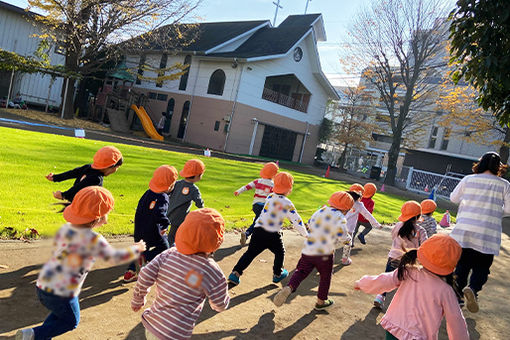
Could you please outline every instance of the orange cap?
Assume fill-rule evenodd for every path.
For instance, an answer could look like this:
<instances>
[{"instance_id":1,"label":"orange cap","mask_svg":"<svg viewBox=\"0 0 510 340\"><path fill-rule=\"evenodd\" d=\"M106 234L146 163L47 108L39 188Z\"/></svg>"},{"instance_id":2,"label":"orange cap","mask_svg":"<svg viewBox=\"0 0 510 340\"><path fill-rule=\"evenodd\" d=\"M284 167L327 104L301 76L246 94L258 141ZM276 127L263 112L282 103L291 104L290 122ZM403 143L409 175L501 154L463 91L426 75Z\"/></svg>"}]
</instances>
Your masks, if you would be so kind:
<instances>
[{"instance_id":1,"label":"orange cap","mask_svg":"<svg viewBox=\"0 0 510 340\"><path fill-rule=\"evenodd\" d=\"M398 218L398 220L404 222L416 216L422 215L421 214L421 205L416 201L412 200L404 203L401 209L401 214Z\"/></svg>"},{"instance_id":2,"label":"orange cap","mask_svg":"<svg viewBox=\"0 0 510 340\"><path fill-rule=\"evenodd\" d=\"M364 188L361 184L358 183L352 184L348 191L356 192L359 196L362 196L364 192Z\"/></svg>"},{"instance_id":3,"label":"orange cap","mask_svg":"<svg viewBox=\"0 0 510 340\"><path fill-rule=\"evenodd\" d=\"M428 214L433 212L436 210L437 206L436 202L430 199L426 199L421 202L422 214Z\"/></svg>"},{"instance_id":4,"label":"orange cap","mask_svg":"<svg viewBox=\"0 0 510 340\"><path fill-rule=\"evenodd\" d=\"M375 195L377 188L375 184L373 183L366 183L364 186L363 198L369 198Z\"/></svg>"},{"instance_id":5,"label":"orange cap","mask_svg":"<svg viewBox=\"0 0 510 340\"><path fill-rule=\"evenodd\" d=\"M462 249L455 239L445 234L435 234L428 239L418 248L417 257L420 263L428 270L438 275L447 275L453 272L460 258L462 251Z\"/></svg>"},{"instance_id":6,"label":"orange cap","mask_svg":"<svg viewBox=\"0 0 510 340\"><path fill-rule=\"evenodd\" d=\"M183 168L180 172L180 176L185 178L192 177L196 176L197 175L203 174L205 170L205 165L201 160L197 159L191 159L186 162Z\"/></svg>"},{"instance_id":7,"label":"orange cap","mask_svg":"<svg viewBox=\"0 0 510 340\"><path fill-rule=\"evenodd\" d=\"M178 173L175 167L167 165L162 165L156 169L151 180L150 179L149 187L153 192L158 193L164 192L168 191L170 187L174 184L178 177Z\"/></svg>"},{"instance_id":8,"label":"orange cap","mask_svg":"<svg viewBox=\"0 0 510 340\"><path fill-rule=\"evenodd\" d=\"M90 186L82 189L77 193L70 205L66 207L63 213L64 219L70 223L75 224L85 224L96 220L108 214L114 208L114 199L111 193L105 188L98 186Z\"/></svg>"},{"instance_id":9,"label":"orange cap","mask_svg":"<svg viewBox=\"0 0 510 340\"><path fill-rule=\"evenodd\" d=\"M270 163L266 163L260 171L260 176L265 179L272 179L277 173L279 169L279 168L277 164L273 162L268 162Z\"/></svg>"},{"instance_id":10,"label":"orange cap","mask_svg":"<svg viewBox=\"0 0 510 340\"><path fill-rule=\"evenodd\" d=\"M216 251L223 242L224 227L225 221L219 212L211 208L203 208L197 210L191 211L186 217L184 221L177 230L175 241L177 249L180 253L187 255L203 252L207 253Z\"/></svg>"},{"instance_id":11,"label":"orange cap","mask_svg":"<svg viewBox=\"0 0 510 340\"><path fill-rule=\"evenodd\" d=\"M354 201L351 195L350 196L347 192L341 191L333 193L328 201L329 205L339 210L350 210L354 204Z\"/></svg>"},{"instance_id":12,"label":"orange cap","mask_svg":"<svg viewBox=\"0 0 510 340\"><path fill-rule=\"evenodd\" d=\"M278 194L285 194L291 190L292 189L294 180L292 175L290 173L286 172L279 172L274 178L274 183L273 192L274 192Z\"/></svg>"},{"instance_id":13,"label":"orange cap","mask_svg":"<svg viewBox=\"0 0 510 340\"><path fill-rule=\"evenodd\" d=\"M93 158L92 169L105 169L110 167L116 164L122 159L122 154L116 147L112 146L106 146L99 149L95 154Z\"/></svg>"}]
</instances>

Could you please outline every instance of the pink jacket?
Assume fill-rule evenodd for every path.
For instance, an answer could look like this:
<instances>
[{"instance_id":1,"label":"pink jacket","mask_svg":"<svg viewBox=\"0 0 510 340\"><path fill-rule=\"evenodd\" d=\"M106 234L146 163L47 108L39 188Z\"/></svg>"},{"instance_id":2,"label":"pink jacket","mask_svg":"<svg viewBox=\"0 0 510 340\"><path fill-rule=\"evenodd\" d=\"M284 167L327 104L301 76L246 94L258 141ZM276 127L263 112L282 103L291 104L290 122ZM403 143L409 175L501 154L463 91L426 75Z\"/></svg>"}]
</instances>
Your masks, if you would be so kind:
<instances>
[{"instance_id":1,"label":"pink jacket","mask_svg":"<svg viewBox=\"0 0 510 340\"><path fill-rule=\"evenodd\" d=\"M403 248L409 250L413 249L417 249L427 238L427 233L425 229L418 225L415 225L415 229L416 233L414 238L413 236L410 241L408 238L403 238L398 235L399 231L403 225L403 222L398 222L393 228L391 232L393 241L392 242L392 247L388 255L389 258L396 259L400 260L405 253Z\"/></svg>"},{"instance_id":2,"label":"pink jacket","mask_svg":"<svg viewBox=\"0 0 510 340\"><path fill-rule=\"evenodd\" d=\"M459 306L456 296L452 288L439 277L423 268L409 268L409 277L402 281L397 278L397 270L375 276L364 276L358 281L358 285L361 290L370 294L379 294L390 291L399 287L386 313L381 321L381 326L400 340L436 340L443 316L446 318L448 336L450 340L469 340L469 335L464 317Z\"/></svg>"}]
</instances>

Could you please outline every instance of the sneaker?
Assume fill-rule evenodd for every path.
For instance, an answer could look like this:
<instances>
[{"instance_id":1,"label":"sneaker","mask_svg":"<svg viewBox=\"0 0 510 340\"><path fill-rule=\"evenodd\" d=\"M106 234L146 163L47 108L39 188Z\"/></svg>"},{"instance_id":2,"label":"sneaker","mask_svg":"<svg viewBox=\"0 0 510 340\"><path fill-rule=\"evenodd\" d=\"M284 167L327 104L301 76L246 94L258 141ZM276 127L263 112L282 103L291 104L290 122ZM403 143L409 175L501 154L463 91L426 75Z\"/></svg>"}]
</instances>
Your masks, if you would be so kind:
<instances>
[{"instance_id":1,"label":"sneaker","mask_svg":"<svg viewBox=\"0 0 510 340\"><path fill-rule=\"evenodd\" d=\"M385 297L383 295L379 294L380 295L377 295L373 302L375 308L382 310L384 305Z\"/></svg>"},{"instance_id":2,"label":"sneaker","mask_svg":"<svg viewBox=\"0 0 510 340\"><path fill-rule=\"evenodd\" d=\"M274 283L278 283L287 277L289 273L288 272L286 269L282 269L282 271L280 275L278 276L274 275L273 278L272 282Z\"/></svg>"},{"instance_id":3,"label":"sneaker","mask_svg":"<svg viewBox=\"0 0 510 340\"><path fill-rule=\"evenodd\" d=\"M237 276L235 272L233 272L229 275L228 280L228 282L236 286L240 283L240 279L238 275Z\"/></svg>"},{"instance_id":4,"label":"sneaker","mask_svg":"<svg viewBox=\"0 0 510 340\"><path fill-rule=\"evenodd\" d=\"M477 300L477 298L473 290L469 287L465 287L462 292L466 300L466 306L469 312L476 313L479 311L479 306Z\"/></svg>"},{"instance_id":5,"label":"sneaker","mask_svg":"<svg viewBox=\"0 0 510 340\"><path fill-rule=\"evenodd\" d=\"M363 234L359 234L357 237L364 246L366 243L365 239Z\"/></svg>"},{"instance_id":6,"label":"sneaker","mask_svg":"<svg viewBox=\"0 0 510 340\"><path fill-rule=\"evenodd\" d=\"M137 276L136 272L132 270L129 270L125 272L123 279L124 282L127 283L132 282L137 280Z\"/></svg>"},{"instance_id":7,"label":"sneaker","mask_svg":"<svg viewBox=\"0 0 510 340\"><path fill-rule=\"evenodd\" d=\"M29 329L25 329L19 330L17 331L15 337L16 340L33 340L35 335L34 336L34 332L32 328L27 328Z\"/></svg>"},{"instance_id":8,"label":"sneaker","mask_svg":"<svg viewBox=\"0 0 510 340\"><path fill-rule=\"evenodd\" d=\"M351 264L352 262L353 261L349 258L342 258L342 262L341 260L342 265L347 266Z\"/></svg>"},{"instance_id":9,"label":"sneaker","mask_svg":"<svg viewBox=\"0 0 510 340\"><path fill-rule=\"evenodd\" d=\"M288 286L286 286L278 292L273 299L274 304L278 307L279 307L284 304L291 293L292 292L290 287Z\"/></svg>"},{"instance_id":10,"label":"sneaker","mask_svg":"<svg viewBox=\"0 0 510 340\"><path fill-rule=\"evenodd\" d=\"M324 301L324 304L316 304L314 308L316 310L324 310L328 308L334 304L334 301L331 299L327 299L329 300Z\"/></svg>"},{"instance_id":11,"label":"sneaker","mask_svg":"<svg viewBox=\"0 0 510 340\"><path fill-rule=\"evenodd\" d=\"M242 232L241 235L240 240L240 244L241 246L245 246L246 245L247 237L246 233L244 232Z\"/></svg>"}]
</instances>

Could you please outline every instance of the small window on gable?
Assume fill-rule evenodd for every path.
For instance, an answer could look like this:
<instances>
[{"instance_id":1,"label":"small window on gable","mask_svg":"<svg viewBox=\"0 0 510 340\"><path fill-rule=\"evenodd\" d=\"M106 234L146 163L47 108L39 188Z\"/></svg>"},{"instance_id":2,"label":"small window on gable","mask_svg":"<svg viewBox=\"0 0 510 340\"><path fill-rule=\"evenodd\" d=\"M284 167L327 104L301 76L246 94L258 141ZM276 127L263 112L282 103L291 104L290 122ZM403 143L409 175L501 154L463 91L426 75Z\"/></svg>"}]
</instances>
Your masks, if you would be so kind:
<instances>
[{"instance_id":1,"label":"small window on gable","mask_svg":"<svg viewBox=\"0 0 510 340\"><path fill-rule=\"evenodd\" d=\"M179 90L181 90L185 91L187 86L188 79L191 63L191 55L187 55L184 60L184 65L185 65L189 66L185 69L184 73L185 72L181 77L179 85Z\"/></svg>"},{"instance_id":2,"label":"small window on gable","mask_svg":"<svg viewBox=\"0 0 510 340\"><path fill-rule=\"evenodd\" d=\"M216 121L214 127L214 131L219 131L220 123L220 121Z\"/></svg>"},{"instance_id":3,"label":"small window on gable","mask_svg":"<svg viewBox=\"0 0 510 340\"><path fill-rule=\"evenodd\" d=\"M223 93L225 83L225 79L226 79L224 71L220 69L216 69L212 74L210 78L207 93L209 94L220 95L220 97Z\"/></svg>"},{"instance_id":4,"label":"small window on gable","mask_svg":"<svg viewBox=\"0 0 510 340\"><path fill-rule=\"evenodd\" d=\"M141 77L143 76L144 70L144 68L143 70L146 60L146 55L141 55L140 58L138 69L138 75L136 80L136 84L141 84Z\"/></svg>"}]
</instances>

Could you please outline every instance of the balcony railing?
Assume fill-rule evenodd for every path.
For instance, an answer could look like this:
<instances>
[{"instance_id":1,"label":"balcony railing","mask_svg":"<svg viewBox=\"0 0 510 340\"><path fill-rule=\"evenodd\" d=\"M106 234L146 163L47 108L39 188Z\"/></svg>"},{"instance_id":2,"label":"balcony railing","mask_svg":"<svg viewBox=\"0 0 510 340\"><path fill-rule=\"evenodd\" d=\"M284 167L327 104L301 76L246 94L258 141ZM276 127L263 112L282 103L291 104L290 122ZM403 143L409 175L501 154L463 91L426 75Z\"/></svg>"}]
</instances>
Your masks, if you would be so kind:
<instances>
[{"instance_id":1,"label":"balcony railing","mask_svg":"<svg viewBox=\"0 0 510 340\"><path fill-rule=\"evenodd\" d=\"M262 98L269 101L291 108L305 113L307 112L308 103L304 103L284 94L274 91L268 88L264 88L263 91Z\"/></svg>"}]
</instances>

